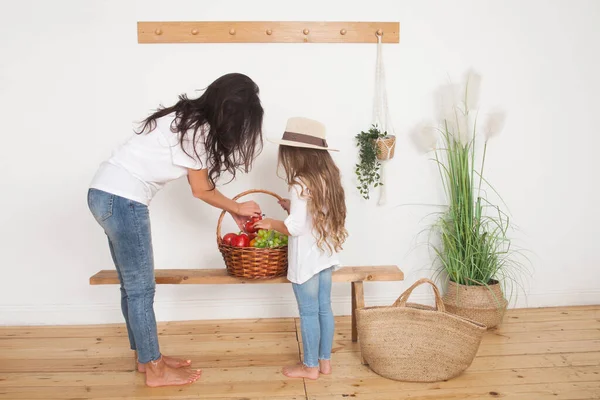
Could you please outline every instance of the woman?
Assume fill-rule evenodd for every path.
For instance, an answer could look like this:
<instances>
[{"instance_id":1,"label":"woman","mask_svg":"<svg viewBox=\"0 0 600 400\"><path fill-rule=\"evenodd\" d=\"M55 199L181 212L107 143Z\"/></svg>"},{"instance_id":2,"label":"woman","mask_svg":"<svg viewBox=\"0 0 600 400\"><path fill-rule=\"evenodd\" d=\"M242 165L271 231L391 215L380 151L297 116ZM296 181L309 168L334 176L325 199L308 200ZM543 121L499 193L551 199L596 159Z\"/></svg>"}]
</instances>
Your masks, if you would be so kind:
<instances>
[{"instance_id":1,"label":"woman","mask_svg":"<svg viewBox=\"0 0 600 400\"><path fill-rule=\"evenodd\" d=\"M101 165L92 182L88 194L88 205L93 215L107 235L111 253L121 284L121 306L127 327L131 349L137 351L138 371L146 373L146 384L153 387L187 384L198 380L202 371L185 368L192 363L160 354L153 304L155 288L153 256L148 206L153 196L168 182L186 175L194 196L215 207L229 212L240 227L250 217L261 212L259 206L253 201L238 203L226 197L216 189L216 183L222 173L228 172L234 179L238 170L248 172L255 157L262 148L262 131L263 109L260 103L258 86L247 76L240 74L227 74L214 81L198 99L189 99L183 94L175 105L157 110L142 122L140 131L113 153L112 157Z\"/></svg>"}]
</instances>

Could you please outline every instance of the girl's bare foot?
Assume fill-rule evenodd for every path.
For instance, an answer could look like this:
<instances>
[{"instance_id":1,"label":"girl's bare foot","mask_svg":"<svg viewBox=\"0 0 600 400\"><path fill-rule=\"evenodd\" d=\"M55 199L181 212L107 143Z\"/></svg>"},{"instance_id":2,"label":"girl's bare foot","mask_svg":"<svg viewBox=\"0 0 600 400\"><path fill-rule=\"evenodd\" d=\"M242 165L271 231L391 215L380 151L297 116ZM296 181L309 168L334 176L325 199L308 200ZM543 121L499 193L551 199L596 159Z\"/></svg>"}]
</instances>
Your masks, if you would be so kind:
<instances>
[{"instance_id":1,"label":"girl's bare foot","mask_svg":"<svg viewBox=\"0 0 600 400\"><path fill-rule=\"evenodd\" d=\"M282 369L282 373L286 376L292 378L304 378L314 380L318 379L319 375L319 367L310 368L302 364L300 365L287 366Z\"/></svg>"},{"instance_id":2,"label":"girl's bare foot","mask_svg":"<svg viewBox=\"0 0 600 400\"><path fill-rule=\"evenodd\" d=\"M330 375L332 371L331 362L330 360L319 360L319 372L324 375ZM305 365L301 362L299 362L295 365L300 366L301 366Z\"/></svg>"},{"instance_id":3,"label":"girl's bare foot","mask_svg":"<svg viewBox=\"0 0 600 400\"><path fill-rule=\"evenodd\" d=\"M178 358L163 355L162 358L166 364L168 366L174 368L179 368L186 367L191 365L191 360L185 360ZM146 371L146 365L141 363L137 362L137 366L138 372L145 373Z\"/></svg>"},{"instance_id":4,"label":"girl's bare foot","mask_svg":"<svg viewBox=\"0 0 600 400\"><path fill-rule=\"evenodd\" d=\"M330 360L319 360L319 369L320 373L326 375L330 375L332 371L331 362Z\"/></svg>"},{"instance_id":5,"label":"girl's bare foot","mask_svg":"<svg viewBox=\"0 0 600 400\"><path fill-rule=\"evenodd\" d=\"M171 386L176 386L189 384L198 380L201 375L201 370L197 370L182 368L175 368L168 366L163 359L165 357L161 357L158 361L145 364L146 370L146 385L150 387Z\"/></svg>"}]
</instances>

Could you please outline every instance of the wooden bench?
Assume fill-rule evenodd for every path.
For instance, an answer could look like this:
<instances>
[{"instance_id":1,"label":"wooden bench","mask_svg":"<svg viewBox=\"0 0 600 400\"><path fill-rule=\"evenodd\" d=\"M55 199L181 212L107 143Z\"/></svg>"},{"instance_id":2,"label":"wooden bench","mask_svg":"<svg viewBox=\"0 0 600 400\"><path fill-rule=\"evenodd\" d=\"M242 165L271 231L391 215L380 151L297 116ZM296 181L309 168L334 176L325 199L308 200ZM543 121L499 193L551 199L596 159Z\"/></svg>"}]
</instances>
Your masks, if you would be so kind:
<instances>
[{"instance_id":1,"label":"wooden bench","mask_svg":"<svg viewBox=\"0 0 600 400\"><path fill-rule=\"evenodd\" d=\"M356 309L364 307L364 300L363 281L401 281L405 278L403 272L396 266L356 266L354 267L343 267L333 273L333 282L344 282L351 283L352 305L352 341L356 342L358 338L356 326ZM274 284L291 283L284 277L275 278L266 280L246 280L228 275L225 269L156 269L155 274L156 284ZM103 270L90 277L90 285L100 285L119 284L116 270Z\"/></svg>"}]
</instances>

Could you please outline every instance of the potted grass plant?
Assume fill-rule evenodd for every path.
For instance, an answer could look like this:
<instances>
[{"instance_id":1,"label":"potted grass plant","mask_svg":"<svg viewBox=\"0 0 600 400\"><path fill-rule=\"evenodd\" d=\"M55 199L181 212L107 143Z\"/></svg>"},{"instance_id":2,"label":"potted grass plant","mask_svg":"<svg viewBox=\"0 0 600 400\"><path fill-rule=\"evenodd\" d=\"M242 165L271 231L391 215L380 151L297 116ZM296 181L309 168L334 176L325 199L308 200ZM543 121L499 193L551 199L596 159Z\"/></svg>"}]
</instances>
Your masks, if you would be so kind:
<instances>
[{"instance_id":1,"label":"potted grass plant","mask_svg":"<svg viewBox=\"0 0 600 400\"><path fill-rule=\"evenodd\" d=\"M504 121L504 112L490 112L483 127L477 125L477 104L480 76L474 73L469 73L463 86L449 85L442 88L438 94L438 111L439 128L434 130L427 128L427 134L431 136L436 144L433 159L438 168L447 201L443 211L437 215L433 228L434 235L430 241L439 271L448 283L443 298L447 311L483 323L489 328L495 327L501 322L508 303L505 295L517 278L517 271L521 265L517 260L509 236L510 222L507 214L488 195L493 194L501 201L496 191L483 176L489 139L501 131Z\"/></svg>"}]
</instances>

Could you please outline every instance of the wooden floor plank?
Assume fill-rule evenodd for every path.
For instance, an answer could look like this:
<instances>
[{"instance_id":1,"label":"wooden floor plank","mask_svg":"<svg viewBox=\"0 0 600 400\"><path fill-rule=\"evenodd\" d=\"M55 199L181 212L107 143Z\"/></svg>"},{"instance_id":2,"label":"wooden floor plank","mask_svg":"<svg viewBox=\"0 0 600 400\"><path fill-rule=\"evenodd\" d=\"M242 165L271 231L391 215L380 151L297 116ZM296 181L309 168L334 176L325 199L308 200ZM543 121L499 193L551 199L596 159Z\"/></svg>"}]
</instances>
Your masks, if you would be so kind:
<instances>
[{"instance_id":1,"label":"wooden floor plank","mask_svg":"<svg viewBox=\"0 0 600 400\"><path fill-rule=\"evenodd\" d=\"M496 371L506 369L546 368L553 367L568 367L591 366L600 366L600 352L584 352L580 353L543 354L529 355L492 356L488 357L476 357L469 370L478 371Z\"/></svg>"},{"instance_id":2,"label":"wooden floor plank","mask_svg":"<svg viewBox=\"0 0 600 400\"><path fill-rule=\"evenodd\" d=\"M530 355L492 356L486 357L476 357L468 371L489 371L507 369L515 369L538 368L561 367L594 366L600 366L600 352L585 352L581 353L552 354ZM350 366L360 364L360 354L355 352L348 352L344 353L336 353L332 359L333 367L342 366Z\"/></svg>"},{"instance_id":3,"label":"wooden floor plank","mask_svg":"<svg viewBox=\"0 0 600 400\"><path fill-rule=\"evenodd\" d=\"M494 332L506 333L525 332L563 331L594 329L600 329L600 319L583 319L585 320L549 321L523 322L516 324L504 324L490 331Z\"/></svg>"},{"instance_id":4,"label":"wooden floor plank","mask_svg":"<svg viewBox=\"0 0 600 400\"><path fill-rule=\"evenodd\" d=\"M251 369L244 368L207 368L203 370L202 382L182 387L153 389L144 387L144 375L136 372L72 373L26 374L5 374L0 381L0 399L55 399L76 398L83 395L83 398L112 398L119 399L128 396L153 399L157 396L167 396L171 399L186 399L200 396L227 397L246 397L270 395L275 396L304 396L304 386L302 380L289 380L281 374L279 367L255 367Z\"/></svg>"},{"instance_id":5,"label":"wooden floor plank","mask_svg":"<svg viewBox=\"0 0 600 400\"><path fill-rule=\"evenodd\" d=\"M402 391L397 390L385 392L381 391L364 393L350 392L335 394L309 394L308 400L346 400L350 399L365 400L398 400L404 398L415 400L489 400L493 399L512 400L581 400L600 399L600 382L577 382L575 383L552 383L517 385L496 385L488 387L474 387L443 389L437 388L433 389Z\"/></svg>"},{"instance_id":6,"label":"wooden floor plank","mask_svg":"<svg viewBox=\"0 0 600 400\"><path fill-rule=\"evenodd\" d=\"M482 345L495 344L505 344L545 342L545 343L556 342L584 340L600 340L600 324L598 329L587 329L563 331L546 331L514 332L507 332L500 330L489 331L484 334L482 341ZM347 327L340 328L336 326L335 340L340 341L351 341L351 330Z\"/></svg>"},{"instance_id":7,"label":"wooden floor plank","mask_svg":"<svg viewBox=\"0 0 600 400\"><path fill-rule=\"evenodd\" d=\"M135 361L132 353L130 357L108 358L72 358L64 359L60 358L46 359L42 358L22 359L16 359L2 358L0 365L0 373L25 372L33 373L62 372L104 372L108 371L123 372L133 371L135 367ZM246 367L250 368L258 366L280 366L293 364L299 361L297 350L296 352L277 354L248 354L240 356L235 355L209 354L172 353L173 356L192 360L193 366L201 368L214 367Z\"/></svg>"},{"instance_id":8,"label":"wooden floor plank","mask_svg":"<svg viewBox=\"0 0 600 400\"><path fill-rule=\"evenodd\" d=\"M241 320L192 321L172 322L159 323L159 334L164 335L199 334L215 334L238 333L261 333L284 332L296 332L294 318L281 318L279 319L263 319Z\"/></svg>"},{"instance_id":9,"label":"wooden floor plank","mask_svg":"<svg viewBox=\"0 0 600 400\"><path fill-rule=\"evenodd\" d=\"M531 332L516 332L512 333L499 331L489 332L483 337L483 343L488 344L502 344L525 343L546 342L544 343L584 340L600 340L600 329L585 329L583 330L559 331Z\"/></svg>"},{"instance_id":10,"label":"wooden floor plank","mask_svg":"<svg viewBox=\"0 0 600 400\"><path fill-rule=\"evenodd\" d=\"M372 393L389 391L430 390L458 388L473 388L478 387L522 385L528 384L555 383L595 382L600 380L600 366L566 367L488 371L474 371L468 370L459 377L443 382L427 383L399 382L383 378L371 371L367 366L354 365L337 367L335 374L323 377L316 381L306 381L306 387L309 395L318 394L343 393Z\"/></svg>"},{"instance_id":11,"label":"wooden floor plank","mask_svg":"<svg viewBox=\"0 0 600 400\"><path fill-rule=\"evenodd\" d=\"M600 310L600 305L582 305L578 306L572 306L550 307L526 308L513 308L508 310L509 313L520 314L530 314L543 313L547 312L552 313L568 312L586 310Z\"/></svg>"},{"instance_id":12,"label":"wooden floor plank","mask_svg":"<svg viewBox=\"0 0 600 400\"><path fill-rule=\"evenodd\" d=\"M561 319L552 315L545 320L538 317L540 316L532 317L531 320L523 316L520 322L516 323L505 323L489 332L509 333L510 332L532 332L555 331L585 330L590 329L600 329L600 315L598 318L580 319L571 319L567 318ZM347 330L351 328L351 323L350 316L339 316L335 318L336 324L336 328L342 330Z\"/></svg>"},{"instance_id":13,"label":"wooden floor plank","mask_svg":"<svg viewBox=\"0 0 600 400\"><path fill-rule=\"evenodd\" d=\"M261 354L288 353L297 351L297 344L296 335L292 333L256 335L251 334L228 336L232 338L238 337L241 339L225 340L218 340L216 336L209 339L204 335L182 335L165 337L160 343L161 349L165 354L185 353L194 354L219 354L226 355L233 352L239 356L256 353ZM41 352L49 358L80 358L83 354L87 357L107 357L112 356L121 357L128 356L130 352L129 343L123 338L56 338L34 339L7 339L0 341L0 351L5 358L16 358L20 357L29 358L34 357ZM273 340L267 340L266 336L270 336Z\"/></svg>"},{"instance_id":14,"label":"wooden floor plank","mask_svg":"<svg viewBox=\"0 0 600 400\"><path fill-rule=\"evenodd\" d=\"M0 327L0 341L4 339L27 338L59 338L82 337L113 337L127 337L127 333L125 324L109 324L111 325L61 326L4 326Z\"/></svg>"},{"instance_id":15,"label":"wooden floor plank","mask_svg":"<svg viewBox=\"0 0 600 400\"><path fill-rule=\"evenodd\" d=\"M482 341L477 355L481 357L488 356L503 356L525 354L550 354L590 352L596 352L600 351L600 340L576 340L574 341L552 342L511 343L488 343ZM335 339L333 345L332 352L335 354L347 352L360 352L360 343L356 343L349 340L339 340Z\"/></svg>"},{"instance_id":16,"label":"wooden floor plank","mask_svg":"<svg viewBox=\"0 0 600 400\"><path fill-rule=\"evenodd\" d=\"M548 343L541 342L537 343L499 344L492 344L488 345L482 344L477 355L482 357L485 356L502 356L524 354L545 354L568 353L591 352L596 352L600 351L600 340L583 340L579 341L554 342Z\"/></svg>"},{"instance_id":17,"label":"wooden floor plank","mask_svg":"<svg viewBox=\"0 0 600 400\"><path fill-rule=\"evenodd\" d=\"M90 386L124 386L135 382L145 374L134 372L62 372L58 373L42 373L38 374L16 373L4 374L0 384L0 388L25 386L32 387L69 387L85 385ZM237 368L203 368L202 383L207 384L222 383L240 381L251 382L274 381L288 381L288 379L280 373L280 367L255 367L250 369L243 367Z\"/></svg>"},{"instance_id":18,"label":"wooden floor plank","mask_svg":"<svg viewBox=\"0 0 600 400\"><path fill-rule=\"evenodd\" d=\"M254 399L258 398L305 399L303 380L289 381L263 381L259 383L246 381L217 384L198 383L191 385L174 388L148 388L143 385L143 377L139 377L126 385L118 386L106 386L92 387L84 385L77 387L59 387L55 388L39 387L13 387L3 388L0 392L0 400L70 400L91 399L96 400L147 399L194 400L210 398L215 399Z\"/></svg>"},{"instance_id":19,"label":"wooden floor plank","mask_svg":"<svg viewBox=\"0 0 600 400\"><path fill-rule=\"evenodd\" d=\"M508 312L503 321L503 325L516 323L529 322L540 322L557 321L588 320L600 318L600 310L596 309L587 309L583 310L579 310L556 312L525 313L514 313Z\"/></svg>"},{"instance_id":20,"label":"wooden floor plank","mask_svg":"<svg viewBox=\"0 0 600 400\"><path fill-rule=\"evenodd\" d=\"M175 335L208 334L262 333L295 332L294 318L282 318L278 319L219 320L158 322L158 332L160 336ZM63 326L10 326L0 327L0 340L4 338L60 338L83 337L108 337L112 336L127 337L127 332L124 324L108 324L103 325Z\"/></svg>"},{"instance_id":21,"label":"wooden floor plank","mask_svg":"<svg viewBox=\"0 0 600 400\"><path fill-rule=\"evenodd\" d=\"M21 358L10 358L2 356L0 363L0 374L7 373L25 373L72 372L80 372L109 371L122 372L133 371L135 367L135 362L133 353L126 357L70 358L48 358L44 353L32 358L25 359Z\"/></svg>"}]
</instances>

